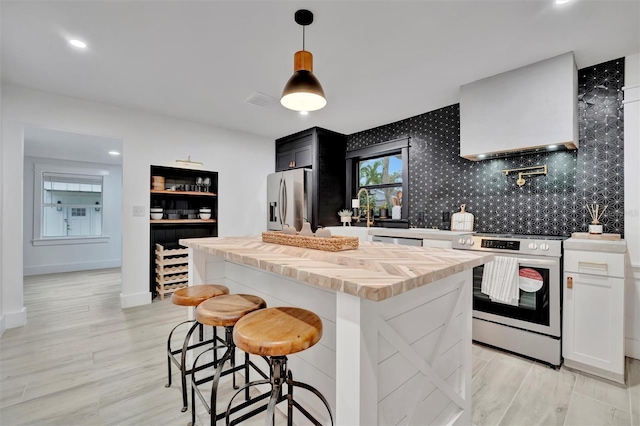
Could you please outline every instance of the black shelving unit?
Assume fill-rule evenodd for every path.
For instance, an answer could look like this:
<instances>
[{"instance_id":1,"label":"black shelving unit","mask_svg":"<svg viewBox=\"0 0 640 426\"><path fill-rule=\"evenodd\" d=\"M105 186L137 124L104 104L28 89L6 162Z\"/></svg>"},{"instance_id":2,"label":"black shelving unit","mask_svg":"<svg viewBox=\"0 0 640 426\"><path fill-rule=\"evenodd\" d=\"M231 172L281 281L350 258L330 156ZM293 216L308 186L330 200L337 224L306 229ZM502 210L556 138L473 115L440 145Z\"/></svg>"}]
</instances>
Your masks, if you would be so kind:
<instances>
[{"instance_id":1,"label":"black shelving unit","mask_svg":"<svg viewBox=\"0 0 640 426\"><path fill-rule=\"evenodd\" d=\"M180 247L178 240L186 238L211 237L218 237L218 173L213 171L195 170L152 165L150 169L150 176L161 176L165 178L165 190L150 189L150 207L160 207L164 209L163 218L156 220L150 219L150 284L150 290L154 299L157 295L156 284L156 267L155 244L161 244L167 249L174 249ZM200 208L211 208L211 218L206 220L199 219L198 213ZM207 189L202 185L196 186L197 178L209 178L210 184Z\"/></svg>"}]
</instances>

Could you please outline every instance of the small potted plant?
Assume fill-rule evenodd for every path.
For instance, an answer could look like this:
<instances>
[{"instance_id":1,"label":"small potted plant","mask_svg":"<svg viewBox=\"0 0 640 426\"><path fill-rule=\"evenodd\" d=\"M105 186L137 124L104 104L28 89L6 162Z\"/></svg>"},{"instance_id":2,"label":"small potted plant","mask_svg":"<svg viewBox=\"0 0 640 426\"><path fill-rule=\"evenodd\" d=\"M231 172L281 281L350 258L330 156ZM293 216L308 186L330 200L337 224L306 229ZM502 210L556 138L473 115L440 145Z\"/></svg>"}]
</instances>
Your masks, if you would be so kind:
<instances>
[{"instance_id":1,"label":"small potted plant","mask_svg":"<svg viewBox=\"0 0 640 426\"><path fill-rule=\"evenodd\" d=\"M351 225L352 217L353 213L352 210L346 209L344 209L340 211L339 210L338 214L343 225L344 227L348 223L350 227Z\"/></svg>"},{"instance_id":2,"label":"small potted plant","mask_svg":"<svg viewBox=\"0 0 640 426\"><path fill-rule=\"evenodd\" d=\"M381 206L379 211L380 217L381 219L385 219L387 218L389 214L389 210L391 206L388 202L384 202Z\"/></svg>"}]
</instances>

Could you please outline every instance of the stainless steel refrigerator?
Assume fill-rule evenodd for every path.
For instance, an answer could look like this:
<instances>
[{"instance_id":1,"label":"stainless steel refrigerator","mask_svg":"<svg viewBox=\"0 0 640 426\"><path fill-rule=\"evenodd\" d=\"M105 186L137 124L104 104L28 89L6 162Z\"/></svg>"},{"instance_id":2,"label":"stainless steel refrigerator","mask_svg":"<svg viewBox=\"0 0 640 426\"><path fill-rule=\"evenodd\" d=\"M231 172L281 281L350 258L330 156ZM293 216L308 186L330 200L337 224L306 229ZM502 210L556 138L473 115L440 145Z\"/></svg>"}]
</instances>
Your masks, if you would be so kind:
<instances>
[{"instance_id":1,"label":"stainless steel refrigerator","mask_svg":"<svg viewBox=\"0 0 640 426\"><path fill-rule=\"evenodd\" d=\"M267 176L267 212L268 216L267 221L267 230L282 230L285 225L293 226L300 232L304 220L311 222L312 208L312 170L308 169L295 169L274 173Z\"/></svg>"}]
</instances>

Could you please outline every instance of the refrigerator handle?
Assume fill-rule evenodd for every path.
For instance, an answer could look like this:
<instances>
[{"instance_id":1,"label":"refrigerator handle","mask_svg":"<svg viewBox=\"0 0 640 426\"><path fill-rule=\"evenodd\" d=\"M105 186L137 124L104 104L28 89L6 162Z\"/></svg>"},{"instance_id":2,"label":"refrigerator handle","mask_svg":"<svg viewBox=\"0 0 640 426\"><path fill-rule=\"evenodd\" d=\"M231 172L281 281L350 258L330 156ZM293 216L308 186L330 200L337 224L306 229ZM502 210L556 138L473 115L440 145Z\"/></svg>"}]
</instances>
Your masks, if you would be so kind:
<instances>
[{"instance_id":1,"label":"refrigerator handle","mask_svg":"<svg viewBox=\"0 0 640 426\"><path fill-rule=\"evenodd\" d=\"M281 186L280 195L281 200L280 201L280 206L281 210L280 214L281 224L283 228L286 223L287 201L286 181L283 179L281 179L280 186Z\"/></svg>"},{"instance_id":2,"label":"refrigerator handle","mask_svg":"<svg viewBox=\"0 0 640 426\"><path fill-rule=\"evenodd\" d=\"M280 225L283 225L282 210L282 178L281 178L279 183L278 194L278 202L277 200L278 207L279 221Z\"/></svg>"}]
</instances>

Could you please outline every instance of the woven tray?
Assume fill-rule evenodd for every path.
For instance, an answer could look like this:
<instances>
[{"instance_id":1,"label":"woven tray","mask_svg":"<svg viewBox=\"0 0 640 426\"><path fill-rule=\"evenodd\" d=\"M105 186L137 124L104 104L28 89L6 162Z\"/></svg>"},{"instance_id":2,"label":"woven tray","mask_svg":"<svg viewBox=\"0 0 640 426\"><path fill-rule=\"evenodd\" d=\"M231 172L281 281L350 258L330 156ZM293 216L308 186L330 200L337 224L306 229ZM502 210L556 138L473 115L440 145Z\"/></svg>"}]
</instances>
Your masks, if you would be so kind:
<instances>
[{"instance_id":1,"label":"woven tray","mask_svg":"<svg viewBox=\"0 0 640 426\"><path fill-rule=\"evenodd\" d=\"M284 234L280 231L262 232L262 241L268 243L278 244L333 252L338 251L357 249L359 245L359 237L331 236L331 238L313 237Z\"/></svg>"}]
</instances>

